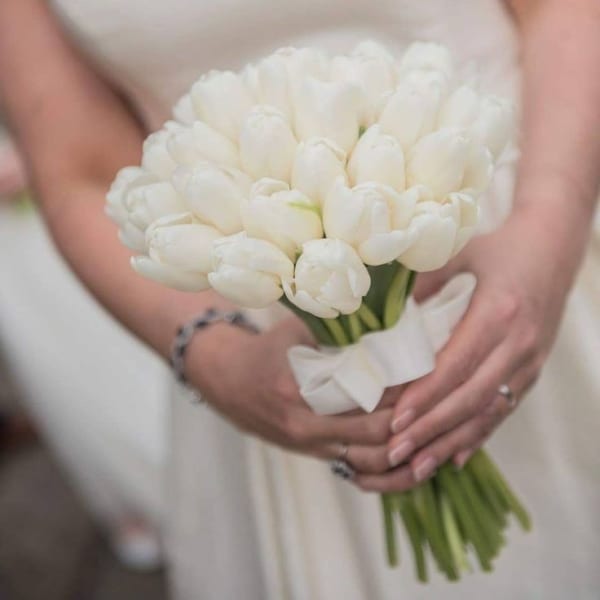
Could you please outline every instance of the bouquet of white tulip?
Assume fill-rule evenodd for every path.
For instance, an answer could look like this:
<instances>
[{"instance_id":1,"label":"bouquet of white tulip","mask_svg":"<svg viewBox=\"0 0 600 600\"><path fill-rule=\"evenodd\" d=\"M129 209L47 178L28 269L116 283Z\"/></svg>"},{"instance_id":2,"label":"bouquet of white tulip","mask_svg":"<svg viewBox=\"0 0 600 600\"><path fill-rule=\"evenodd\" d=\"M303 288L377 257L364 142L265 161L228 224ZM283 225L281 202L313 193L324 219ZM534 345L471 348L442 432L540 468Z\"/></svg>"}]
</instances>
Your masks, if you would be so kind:
<instances>
[{"instance_id":1,"label":"bouquet of white tulip","mask_svg":"<svg viewBox=\"0 0 600 600\"><path fill-rule=\"evenodd\" d=\"M282 49L238 73L213 71L200 78L174 108L173 119L145 141L141 166L122 169L108 194L107 213L119 224L121 241L137 253L131 264L143 276L184 291L197 292L211 287L243 308L262 308L281 300L309 325L322 349L294 348L289 356L304 397L317 413L335 413L358 407L374 411L384 388L418 378L433 368L433 357L466 307L473 286L468 277L450 285L429 309L418 307L410 297L416 273L441 268L468 242L478 224L478 197L491 180L494 163L508 141L512 114L505 100L480 94L473 85L457 83L448 49L432 43L413 43L398 62L379 44L364 41L349 55L329 57L314 49ZM472 548L486 571L503 543L502 533L509 511L528 529L527 515L487 455L479 450L461 472L444 465L435 477L410 492L382 496L389 561L396 565L395 518L400 516L413 549L419 579L426 580L425 551L428 547L441 570L452 580L467 566L467 548Z\"/></svg>"}]
</instances>

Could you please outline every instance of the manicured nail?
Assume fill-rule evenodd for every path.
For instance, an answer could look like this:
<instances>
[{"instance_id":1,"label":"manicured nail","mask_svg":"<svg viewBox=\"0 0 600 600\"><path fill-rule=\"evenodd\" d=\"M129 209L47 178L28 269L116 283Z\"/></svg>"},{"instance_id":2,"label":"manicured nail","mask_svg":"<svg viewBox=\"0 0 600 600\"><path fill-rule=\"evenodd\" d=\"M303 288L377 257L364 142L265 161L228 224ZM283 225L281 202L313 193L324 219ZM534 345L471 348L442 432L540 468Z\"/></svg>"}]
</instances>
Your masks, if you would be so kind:
<instances>
[{"instance_id":1,"label":"manicured nail","mask_svg":"<svg viewBox=\"0 0 600 600\"><path fill-rule=\"evenodd\" d=\"M396 418L392 421L391 425L391 429L393 433L398 433L404 429L411 424L414 419L416 413L413 408L409 408L403 412Z\"/></svg>"},{"instance_id":2,"label":"manicured nail","mask_svg":"<svg viewBox=\"0 0 600 600\"><path fill-rule=\"evenodd\" d=\"M474 451L470 449L466 449L461 451L455 456L454 463L458 469L462 469L466 463L471 457Z\"/></svg>"},{"instance_id":3,"label":"manicured nail","mask_svg":"<svg viewBox=\"0 0 600 600\"><path fill-rule=\"evenodd\" d=\"M388 456L389 463L391 467L396 467L406 459L414 450L414 443L409 440L404 440L391 450Z\"/></svg>"},{"instance_id":4,"label":"manicured nail","mask_svg":"<svg viewBox=\"0 0 600 600\"><path fill-rule=\"evenodd\" d=\"M430 476L436 470L437 464L436 460L432 457L427 457L422 461L414 468L413 473L414 477L417 482L421 482Z\"/></svg>"}]
</instances>

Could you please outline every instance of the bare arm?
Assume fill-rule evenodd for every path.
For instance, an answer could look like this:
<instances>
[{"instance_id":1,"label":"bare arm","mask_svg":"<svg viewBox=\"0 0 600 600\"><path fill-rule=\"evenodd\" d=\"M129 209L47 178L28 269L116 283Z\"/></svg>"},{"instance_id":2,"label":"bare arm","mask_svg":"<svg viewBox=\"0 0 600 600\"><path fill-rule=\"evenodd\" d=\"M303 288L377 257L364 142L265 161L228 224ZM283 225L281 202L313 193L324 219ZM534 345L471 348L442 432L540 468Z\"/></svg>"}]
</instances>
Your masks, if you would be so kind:
<instances>
[{"instance_id":1,"label":"bare arm","mask_svg":"<svg viewBox=\"0 0 600 600\"><path fill-rule=\"evenodd\" d=\"M165 356L177 324L208 303L216 303L214 298L187 295L158 286L139 277L129 268L128 251L119 244L114 227L103 214L104 195L117 170L122 166L139 162L143 132L118 96L90 68L66 40L46 3L39 0L1 0L0 5L0 100L28 166L29 174L43 213L58 248L84 283L108 310L136 334Z\"/></svg>"}]
</instances>

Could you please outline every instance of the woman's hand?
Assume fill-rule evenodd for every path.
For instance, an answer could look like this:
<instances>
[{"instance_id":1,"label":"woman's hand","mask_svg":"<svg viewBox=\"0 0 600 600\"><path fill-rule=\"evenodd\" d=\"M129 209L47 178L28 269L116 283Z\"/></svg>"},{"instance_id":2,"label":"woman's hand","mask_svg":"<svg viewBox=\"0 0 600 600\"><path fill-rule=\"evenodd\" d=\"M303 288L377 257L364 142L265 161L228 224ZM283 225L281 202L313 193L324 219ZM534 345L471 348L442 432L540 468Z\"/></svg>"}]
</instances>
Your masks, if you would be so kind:
<instances>
[{"instance_id":1,"label":"woman's hand","mask_svg":"<svg viewBox=\"0 0 600 600\"><path fill-rule=\"evenodd\" d=\"M187 370L189 378L214 408L240 429L291 450L329 459L340 457L346 444L350 447L352 464L357 470L372 469L376 458L379 471L388 468L386 459L392 411L390 405L369 415L355 413L336 416L317 416L301 397L287 358L287 348L297 344L314 344L311 335L298 318L290 317L265 333L254 335L229 325L219 324L197 335L190 346Z\"/></svg>"},{"instance_id":2,"label":"woman's hand","mask_svg":"<svg viewBox=\"0 0 600 600\"><path fill-rule=\"evenodd\" d=\"M514 214L502 228L491 234L475 239L457 259L442 271L419 276L416 293L422 298L432 293L458 272L471 271L477 276L478 284L467 313L450 340L440 353L435 371L408 386L397 402L392 421L393 436L388 445L390 466L404 465L385 474L360 477L356 481L362 488L377 491L404 490L432 475L438 466L453 458L460 467L512 410L511 403L497 391L505 383L520 400L537 378L555 337L563 309L587 236L587 230L571 231L544 218L543 212L522 210Z\"/></svg>"}]
</instances>

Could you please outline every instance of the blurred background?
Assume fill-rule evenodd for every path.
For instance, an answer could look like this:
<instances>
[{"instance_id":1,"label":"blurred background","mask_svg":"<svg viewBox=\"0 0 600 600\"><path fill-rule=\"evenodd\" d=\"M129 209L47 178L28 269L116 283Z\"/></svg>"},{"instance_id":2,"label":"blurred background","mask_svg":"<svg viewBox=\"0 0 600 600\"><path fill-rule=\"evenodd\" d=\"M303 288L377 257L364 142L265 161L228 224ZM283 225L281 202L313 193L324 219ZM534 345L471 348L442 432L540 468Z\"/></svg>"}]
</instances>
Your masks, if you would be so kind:
<instances>
[{"instance_id":1,"label":"blurred background","mask_svg":"<svg viewBox=\"0 0 600 600\"><path fill-rule=\"evenodd\" d=\"M0 127L0 600L160 600L167 597L160 542L160 514L162 500L157 491L162 473L165 408L139 384L136 396L147 411L141 433L130 434L114 426L124 419L109 404L104 413L99 412L98 389L103 372L115 369L110 360L84 352L88 331L68 332L61 309L69 315L69 328L77 330L78 315L87 321L87 311L100 311L73 282L45 234L28 192L24 170L4 128ZM85 453L104 455L106 464L111 461L111 449L118 452L122 443L128 444L132 463L121 474L108 471L100 459L92 463ZM105 348L115 350L115 361L120 353L109 340L116 326L101 314L96 320L100 335L108 336ZM83 428L84 415L98 425L97 439ZM45 322L35 322L35 303L46 305ZM109 386L103 393L117 401L120 393L130 393L132 388L111 390ZM139 348L138 359L149 363L155 371L162 369ZM66 347L79 354L75 360ZM75 377L68 376L67 369L73 369ZM88 376L95 369L96 381ZM49 359L54 347L54 361Z\"/></svg>"}]
</instances>

